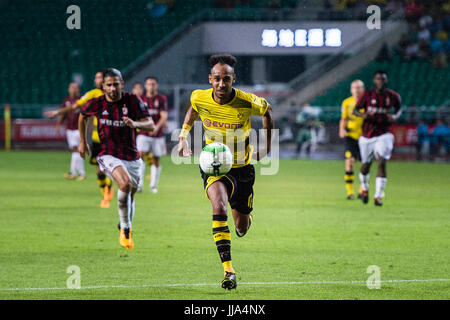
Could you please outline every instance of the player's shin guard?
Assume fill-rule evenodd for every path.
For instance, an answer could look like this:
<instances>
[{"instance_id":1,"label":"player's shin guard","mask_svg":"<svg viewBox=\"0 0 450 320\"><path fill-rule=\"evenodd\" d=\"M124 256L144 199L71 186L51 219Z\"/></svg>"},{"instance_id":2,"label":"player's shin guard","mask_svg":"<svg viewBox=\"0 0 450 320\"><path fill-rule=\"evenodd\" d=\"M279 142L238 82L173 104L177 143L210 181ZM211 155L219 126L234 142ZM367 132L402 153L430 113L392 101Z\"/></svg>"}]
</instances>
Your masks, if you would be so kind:
<instances>
[{"instance_id":1,"label":"player's shin guard","mask_svg":"<svg viewBox=\"0 0 450 320\"><path fill-rule=\"evenodd\" d=\"M151 177L150 188L156 188L158 184L161 171L162 167L160 166L156 167L155 165L151 165Z\"/></svg>"},{"instance_id":2,"label":"player's shin guard","mask_svg":"<svg viewBox=\"0 0 450 320\"><path fill-rule=\"evenodd\" d=\"M354 172L352 171L346 171L344 178L345 178L345 182L346 186L347 196L353 195L353 188L354 176Z\"/></svg>"},{"instance_id":3,"label":"player's shin guard","mask_svg":"<svg viewBox=\"0 0 450 320\"><path fill-rule=\"evenodd\" d=\"M118 205L118 212L120 220L120 228L123 230L127 228L131 228L131 216L130 218L131 210L131 195L128 193L123 192L119 189L117 193Z\"/></svg>"},{"instance_id":4,"label":"player's shin guard","mask_svg":"<svg viewBox=\"0 0 450 320\"><path fill-rule=\"evenodd\" d=\"M230 272L235 273L232 267L231 258L231 234L227 225L227 216L223 215L213 215L213 222L212 224L213 236L224 270Z\"/></svg>"},{"instance_id":5,"label":"player's shin guard","mask_svg":"<svg viewBox=\"0 0 450 320\"><path fill-rule=\"evenodd\" d=\"M75 156L76 152L72 152L71 156L70 169L70 174L72 175L76 175L76 160Z\"/></svg>"},{"instance_id":6,"label":"player's shin guard","mask_svg":"<svg viewBox=\"0 0 450 320\"><path fill-rule=\"evenodd\" d=\"M131 205L129 205L130 215L129 213L130 218L130 222L133 222L134 217L135 213L135 201L134 196L131 196L130 194L129 200L130 200L129 204Z\"/></svg>"},{"instance_id":7,"label":"player's shin guard","mask_svg":"<svg viewBox=\"0 0 450 320\"><path fill-rule=\"evenodd\" d=\"M75 158L75 168L76 170L80 176L85 176L85 172L84 161L80 154L77 152L73 152L71 156Z\"/></svg>"},{"instance_id":8,"label":"player's shin guard","mask_svg":"<svg viewBox=\"0 0 450 320\"><path fill-rule=\"evenodd\" d=\"M376 177L376 191L374 197L375 198L382 198L382 195L385 188L387 182L387 178L383 177Z\"/></svg>"},{"instance_id":9,"label":"player's shin guard","mask_svg":"<svg viewBox=\"0 0 450 320\"><path fill-rule=\"evenodd\" d=\"M363 175L362 173L359 173L359 177L361 186L363 191L367 191L369 188L369 182L370 174Z\"/></svg>"}]
</instances>

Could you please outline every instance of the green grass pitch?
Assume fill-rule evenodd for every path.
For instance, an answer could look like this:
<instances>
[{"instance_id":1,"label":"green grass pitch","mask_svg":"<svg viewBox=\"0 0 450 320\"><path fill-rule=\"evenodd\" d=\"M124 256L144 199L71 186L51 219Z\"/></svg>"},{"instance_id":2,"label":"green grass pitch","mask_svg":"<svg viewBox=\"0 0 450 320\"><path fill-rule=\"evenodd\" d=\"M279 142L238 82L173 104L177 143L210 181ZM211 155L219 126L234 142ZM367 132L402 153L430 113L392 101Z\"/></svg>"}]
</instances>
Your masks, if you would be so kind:
<instances>
[{"instance_id":1,"label":"green grass pitch","mask_svg":"<svg viewBox=\"0 0 450 320\"><path fill-rule=\"evenodd\" d=\"M1 243L0 258L0 299L450 299L450 165L444 164L391 162L387 165L389 178L383 207L374 207L372 200L366 207L359 201L345 201L343 161L305 161L281 160L279 174L272 176L261 176L257 168L254 203L254 223L245 238L236 238L230 214L229 224L232 232L232 258L238 277L238 289L226 293L219 285L223 272L211 233L211 207L205 196L197 165L173 165L168 156L162 159L163 168L158 195L150 194L146 180L144 193L136 195L136 214L133 226L135 249L127 253L118 243L116 199L109 209L99 209L100 195L93 167L87 164L88 178L84 181L65 181L62 176L68 171L70 154L66 152L0 152ZM66 289L69 265L80 266L82 289ZM365 283L370 274L366 273L369 265L379 266L381 273L381 288L369 290ZM373 166L371 187L373 192L375 171Z\"/></svg>"}]
</instances>

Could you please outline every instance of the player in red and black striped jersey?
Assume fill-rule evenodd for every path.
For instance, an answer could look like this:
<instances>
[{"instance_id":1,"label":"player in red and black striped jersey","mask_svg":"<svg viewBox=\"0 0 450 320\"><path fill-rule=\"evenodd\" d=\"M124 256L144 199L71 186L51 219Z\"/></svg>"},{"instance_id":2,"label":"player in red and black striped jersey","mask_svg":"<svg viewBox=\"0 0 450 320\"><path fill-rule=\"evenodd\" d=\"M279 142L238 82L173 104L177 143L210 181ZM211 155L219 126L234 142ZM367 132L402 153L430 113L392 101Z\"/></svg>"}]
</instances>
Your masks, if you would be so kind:
<instances>
[{"instance_id":1,"label":"player in red and black striped jersey","mask_svg":"<svg viewBox=\"0 0 450 320\"><path fill-rule=\"evenodd\" d=\"M151 173L150 186L151 193L157 193L157 186L162 168L160 165L160 157L166 153L166 148L165 139L163 136L163 129L166 124L168 116L168 101L166 96L158 92L158 81L156 77L147 77L145 81L146 94L142 96L142 100L147 104L149 113L155 124L155 130L151 132L140 131L137 140L137 148L142 159L147 158L151 152L152 156L152 162L150 166ZM137 191L142 191L145 172L145 166L141 176L141 184Z\"/></svg>"},{"instance_id":2,"label":"player in red and black striped jersey","mask_svg":"<svg viewBox=\"0 0 450 320\"><path fill-rule=\"evenodd\" d=\"M154 124L148 113L146 105L136 95L122 91L123 81L120 71L113 69L109 69L104 72L103 89L104 95L89 101L81 110L79 125L81 140L78 150L83 158L89 150L86 138L86 127L88 117L93 116L97 118L101 149L97 157L100 169L114 180L118 187L118 207L120 222L119 226L120 232L119 243L127 249L133 249L134 245L131 235L131 225L134 215L135 208L134 203L134 195L139 184L141 167L143 163L139 156L136 146L136 129L150 131L154 130Z\"/></svg>"},{"instance_id":3,"label":"player in red and black striped jersey","mask_svg":"<svg viewBox=\"0 0 450 320\"><path fill-rule=\"evenodd\" d=\"M64 115L60 115L58 119L57 126L57 130L59 130L59 126L64 122L66 122L66 135L68 146L71 152L70 172L64 175L64 178L71 180L75 180L78 173L78 180L85 180L85 173L84 162L79 154L77 149L79 142L80 138L78 128L78 120L79 112L71 112ZM68 91L69 95L63 101L60 109L70 106L78 100L80 95L80 90L78 85L76 82L72 82L69 84Z\"/></svg>"},{"instance_id":4,"label":"player in red and black striped jersey","mask_svg":"<svg viewBox=\"0 0 450 320\"><path fill-rule=\"evenodd\" d=\"M378 171L376 181L376 191L374 197L374 203L378 206L382 206L382 199L387 181L386 166L386 162L390 159L393 148L394 141L394 137L390 132L390 124L394 122L400 117L402 112L400 95L391 89L386 88L387 82L387 72L380 70L375 73L374 80L375 88L366 90L357 103L354 109L354 114L364 118L363 129L362 135L359 140L359 144L362 164L359 177L363 191L363 203L368 203L369 174L371 163L374 158L378 161Z\"/></svg>"}]
</instances>

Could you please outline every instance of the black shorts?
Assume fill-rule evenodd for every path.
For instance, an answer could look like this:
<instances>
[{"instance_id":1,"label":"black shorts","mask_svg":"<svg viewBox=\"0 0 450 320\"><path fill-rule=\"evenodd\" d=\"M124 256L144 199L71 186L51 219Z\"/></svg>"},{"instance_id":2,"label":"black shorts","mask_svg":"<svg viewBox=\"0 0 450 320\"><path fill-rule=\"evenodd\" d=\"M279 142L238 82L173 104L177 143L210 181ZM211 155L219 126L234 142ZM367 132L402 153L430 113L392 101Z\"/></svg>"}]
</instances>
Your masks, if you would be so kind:
<instances>
[{"instance_id":1,"label":"black shorts","mask_svg":"<svg viewBox=\"0 0 450 320\"><path fill-rule=\"evenodd\" d=\"M354 139L349 137L345 137L345 159L354 158L357 160L360 160L360 153L358 141Z\"/></svg>"},{"instance_id":2,"label":"black shorts","mask_svg":"<svg viewBox=\"0 0 450 320\"><path fill-rule=\"evenodd\" d=\"M239 168L232 168L226 175L215 177L206 175L200 168L200 170L204 183L205 192L213 182L220 181L226 186L228 194L230 206L234 209L243 214L248 214L254 209L252 208L253 202L253 187L255 179L255 170L253 165L247 165Z\"/></svg>"},{"instance_id":3,"label":"black shorts","mask_svg":"<svg viewBox=\"0 0 450 320\"><path fill-rule=\"evenodd\" d=\"M91 149L91 151L90 164L94 165L98 165L96 157L97 157L101 150L101 145L100 143L92 142Z\"/></svg>"}]
</instances>

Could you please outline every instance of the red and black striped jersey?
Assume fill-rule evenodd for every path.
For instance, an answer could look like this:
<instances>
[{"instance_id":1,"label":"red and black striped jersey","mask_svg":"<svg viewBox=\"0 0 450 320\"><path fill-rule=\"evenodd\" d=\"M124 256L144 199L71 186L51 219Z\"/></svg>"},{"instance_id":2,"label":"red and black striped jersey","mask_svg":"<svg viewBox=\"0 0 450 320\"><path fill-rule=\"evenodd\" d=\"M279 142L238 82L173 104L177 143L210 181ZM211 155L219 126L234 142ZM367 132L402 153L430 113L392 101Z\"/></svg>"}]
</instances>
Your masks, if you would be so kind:
<instances>
[{"instance_id":1,"label":"red and black striped jersey","mask_svg":"<svg viewBox=\"0 0 450 320\"><path fill-rule=\"evenodd\" d=\"M362 136L369 138L379 136L390 131L390 123L387 115L393 111L396 112L401 108L401 98L398 93L390 89L386 89L379 93L377 93L375 89L367 89L360 98L354 107L367 115L364 121Z\"/></svg>"},{"instance_id":2,"label":"red and black striped jersey","mask_svg":"<svg viewBox=\"0 0 450 320\"><path fill-rule=\"evenodd\" d=\"M95 116L98 121L98 130L101 146L101 150L98 156L106 155L110 155L122 160L133 161L139 159L139 155L136 146L136 130L125 125L122 117L126 116L133 120L141 120L149 117L147 107L141 99L135 95L124 91L120 100L116 102L107 102L105 95L92 99L81 109L81 113L86 116Z\"/></svg>"},{"instance_id":3,"label":"red and black striped jersey","mask_svg":"<svg viewBox=\"0 0 450 320\"><path fill-rule=\"evenodd\" d=\"M160 111L168 111L168 100L166 96L162 94L158 94L153 97L149 97L145 95L140 98L147 104L149 114L152 118L156 126L161 117ZM160 128L152 137L163 137L163 128ZM150 136L148 132L143 131L139 131L139 134Z\"/></svg>"},{"instance_id":4,"label":"red and black striped jersey","mask_svg":"<svg viewBox=\"0 0 450 320\"><path fill-rule=\"evenodd\" d=\"M65 120L67 124L66 126L67 130L78 130L78 122L79 112L77 111L76 111L68 113L65 117ZM66 97L63 101L60 108L64 108L73 104L80 98L78 97L73 98L69 97Z\"/></svg>"}]
</instances>

